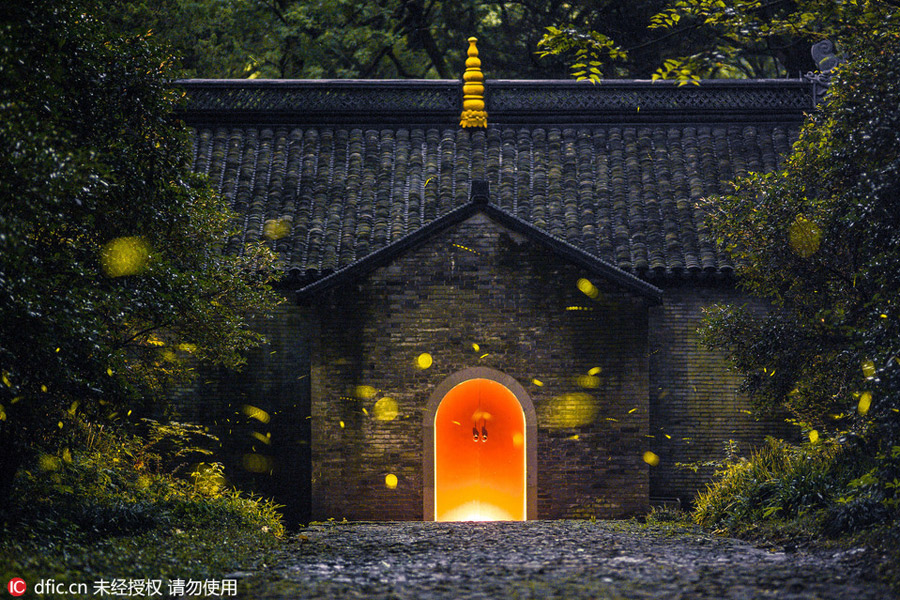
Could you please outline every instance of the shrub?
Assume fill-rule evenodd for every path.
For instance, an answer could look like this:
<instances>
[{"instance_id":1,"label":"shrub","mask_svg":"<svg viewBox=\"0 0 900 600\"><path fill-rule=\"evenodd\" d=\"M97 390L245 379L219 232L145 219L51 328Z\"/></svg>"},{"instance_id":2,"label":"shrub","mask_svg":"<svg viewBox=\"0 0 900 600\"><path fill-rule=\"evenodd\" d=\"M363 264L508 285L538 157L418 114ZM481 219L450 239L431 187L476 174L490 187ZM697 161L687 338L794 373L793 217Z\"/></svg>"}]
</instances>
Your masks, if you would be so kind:
<instances>
[{"instance_id":1,"label":"shrub","mask_svg":"<svg viewBox=\"0 0 900 600\"><path fill-rule=\"evenodd\" d=\"M217 463L204 463L180 470L182 477L156 471L157 466L166 462L145 439L85 428L92 434L83 438L90 441L79 450L62 449L54 453L45 453L18 474L14 484L17 501L0 519L0 575L40 578L53 573L71 581L116 577L192 577L227 572L241 564L251 566L267 551L275 547L284 530L276 504L260 498L247 497L224 486L223 473Z\"/></svg>"},{"instance_id":2,"label":"shrub","mask_svg":"<svg viewBox=\"0 0 900 600\"><path fill-rule=\"evenodd\" d=\"M791 518L804 515L807 511L829 507L846 488L858 466L858 460L835 443L798 446L768 437L766 444L753 453L749 459L744 458L731 461L716 473L718 479L697 496L693 520L702 525L733 527L772 518Z\"/></svg>"}]
</instances>

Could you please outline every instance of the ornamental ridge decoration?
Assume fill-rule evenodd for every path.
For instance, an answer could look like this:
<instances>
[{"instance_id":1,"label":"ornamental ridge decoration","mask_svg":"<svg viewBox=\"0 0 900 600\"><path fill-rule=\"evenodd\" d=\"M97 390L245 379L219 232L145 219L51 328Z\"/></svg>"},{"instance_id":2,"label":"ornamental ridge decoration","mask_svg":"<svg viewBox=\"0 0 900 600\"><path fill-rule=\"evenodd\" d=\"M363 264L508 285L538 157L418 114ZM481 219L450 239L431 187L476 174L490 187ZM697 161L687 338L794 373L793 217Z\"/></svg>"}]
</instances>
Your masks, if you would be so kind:
<instances>
[{"instance_id":1,"label":"ornamental ridge decoration","mask_svg":"<svg viewBox=\"0 0 900 600\"><path fill-rule=\"evenodd\" d=\"M685 87L650 87L631 89L613 85L605 87L601 84L589 88L582 86L559 89L550 86L532 89L510 86L488 86L490 96L488 106L494 111L537 111L582 110L601 111L639 110L752 110L789 109L802 110L810 107L811 93L808 87L799 85L787 87L776 86L727 88L697 86Z\"/></svg>"},{"instance_id":2,"label":"ornamental ridge decoration","mask_svg":"<svg viewBox=\"0 0 900 600\"><path fill-rule=\"evenodd\" d=\"M333 86L248 86L239 84L208 86L185 81L188 101L187 109L203 111L248 111L252 112L275 111L332 112L346 111L377 114L386 111L458 111L459 101L458 85L449 85L434 89L421 87L355 86L337 84Z\"/></svg>"},{"instance_id":3,"label":"ornamental ridge decoration","mask_svg":"<svg viewBox=\"0 0 900 600\"><path fill-rule=\"evenodd\" d=\"M703 82L699 85L677 86L670 82L607 81L596 85L586 82L492 80L485 83L487 109L494 114L543 113L550 115L568 112L589 113L639 111L717 111L740 112L776 111L800 112L814 107L814 93L811 82L801 80L724 82L720 80ZM384 114L402 114L410 117L459 111L462 104L462 82L445 80L376 82L372 81L217 81L189 80L179 82L187 96L186 113L234 112L260 114L272 112L321 115L326 114L368 116L375 119Z\"/></svg>"}]
</instances>

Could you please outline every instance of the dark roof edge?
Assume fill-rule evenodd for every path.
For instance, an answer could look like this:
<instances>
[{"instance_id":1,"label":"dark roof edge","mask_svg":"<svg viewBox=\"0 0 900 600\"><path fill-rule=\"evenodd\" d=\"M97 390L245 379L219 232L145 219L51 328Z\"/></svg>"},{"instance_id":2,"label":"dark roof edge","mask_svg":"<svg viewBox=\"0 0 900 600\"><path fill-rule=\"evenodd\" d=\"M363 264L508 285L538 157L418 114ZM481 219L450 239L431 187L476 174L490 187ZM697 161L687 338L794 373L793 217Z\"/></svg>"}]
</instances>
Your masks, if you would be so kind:
<instances>
[{"instance_id":1,"label":"dark roof edge","mask_svg":"<svg viewBox=\"0 0 900 600\"><path fill-rule=\"evenodd\" d=\"M730 80L703 80L697 85L680 85L675 81L605 80L598 84L568 80L489 80L485 81L485 100L489 123L503 124L530 123L648 122L696 120L708 121L797 121L816 105L815 88L812 82L800 79ZM174 82L185 90L186 102L180 113L190 123L343 124L454 124L458 122L462 103L462 81L452 80L195 80Z\"/></svg>"},{"instance_id":2,"label":"dark roof edge","mask_svg":"<svg viewBox=\"0 0 900 600\"><path fill-rule=\"evenodd\" d=\"M651 284L603 260L592 255L561 239L556 237L509 213L495 206L488 204L481 207L482 211L491 218L510 229L546 246L564 258L588 270L652 300L656 303L661 302L663 294L662 290Z\"/></svg>"},{"instance_id":3,"label":"dark roof edge","mask_svg":"<svg viewBox=\"0 0 900 600\"><path fill-rule=\"evenodd\" d=\"M572 245L545 232L495 206L485 203L483 198L475 197L472 201L423 226L400 239L374 252L355 262L297 290L297 296L300 300L356 278L388 263L403 252L418 246L434 235L481 212L498 223L526 237L547 247L569 261L647 298L656 304L661 303L663 294L662 290L623 270L585 252Z\"/></svg>"},{"instance_id":4,"label":"dark roof edge","mask_svg":"<svg viewBox=\"0 0 900 600\"><path fill-rule=\"evenodd\" d=\"M470 202L457 208L401 238L330 274L297 290L298 299L330 288L363 275L387 263L405 251L416 247L432 236L458 223L475 214L481 207L474 202Z\"/></svg>"}]
</instances>

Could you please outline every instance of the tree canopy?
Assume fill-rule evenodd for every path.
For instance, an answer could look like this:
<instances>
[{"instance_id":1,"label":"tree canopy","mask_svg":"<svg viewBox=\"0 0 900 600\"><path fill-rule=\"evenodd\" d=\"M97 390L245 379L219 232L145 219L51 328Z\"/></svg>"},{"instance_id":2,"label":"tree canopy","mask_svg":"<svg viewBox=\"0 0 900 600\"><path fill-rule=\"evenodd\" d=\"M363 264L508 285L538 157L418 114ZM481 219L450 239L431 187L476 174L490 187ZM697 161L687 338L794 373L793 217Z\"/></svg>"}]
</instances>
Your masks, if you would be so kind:
<instances>
[{"instance_id":1,"label":"tree canopy","mask_svg":"<svg viewBox=\"0 0 900 600\"><path fill-rule=\"evenodd\" d=\"M647 20L649 41L630 50L604 28L568 26L550 27L540 43L543 53L569 57L573 74L580 79L600 80L619 62L629 60L633 51L647 45L660 46L664 49L653 67L652 79L672 79L695 83L702 78L749 78L798 77L814 68L809 52L811 44L827 39L850 41L897 27L898 0L868 0L841 2L830 0L670 0Z\"/></svg>"},{"instance_id":2,"label":"tree canopy","mask_svg":"<svg viewBox=\"0 0 900 600\"><path fill-rule=\"evenodd\" d=\"M182 57L185 77L340 78L460 78L469 36L478 36L487 76L494 78L567 78L568 50L587 40L618 48L614 57L603 51L606 76L649 78L665 59L692 54L725 41L725 37L705 28L694 27L684 30L648 29L656 15L667 7L666 0L556 2L552 0L505 1L497 0L381 0L377 2L285 0L266 2L258 0L162 0L158 2L138 1L108 4L104 19L119 30L141 35L149 30ZM807 46L792 48L805 71L810 69ZM550 41L562 42L567 36L571 41L565 49ZM757 54L762 57L769 48L759 48Z\"/></svg>"},{"instance_id":3,"label":"tree canopy","mask_svg":"<svg viewBox=\"0 0 900 600\"><path fill-rule=\"evenodd\" d=\"M274 257L263 245L249 245L239 257L221 252L235 222L226 202L212 192L202 177L190 173L188 131L172 116L181 94L171 86L171 62L142 36L120 37L108 33L83 2L26 0L5 4L0 10L0 178L0 448L0 488L10 480L24 447L65 426L66 415L80 413L113 419L161 398L164 386L189 374L186 356L239 366L242 352L260 340L245 324L246 313L274 306L275 298L268 286Z\"/></svg>"},{"instance_id":4,"label":"tree canopy","mask_svg":"<svg viewBox=\"0 0 900 600\"><path fill-rule=\"evenodd\" d=\"M706 201L711 232L738 263L739 282L749 293L772 302L772 309L766 317L741 307L717 307L709 313L706 335L710 344L728 349L738 369L745 375L745 387L762 407L786 407L804 428L811 443L823 439L864 440L869 453L882 461L881 471L865 481L891 496L900 474L900 256L900 219L897 209L900 192L900 80L900 30L895 16L870 29L872 13L860 2L857 20L841 19L829 32L843 51L846 62L838 66L828 94L806 122L782 170L768 174L752 174L735 182L732 194Z\"/></svg>"}]
</instances>

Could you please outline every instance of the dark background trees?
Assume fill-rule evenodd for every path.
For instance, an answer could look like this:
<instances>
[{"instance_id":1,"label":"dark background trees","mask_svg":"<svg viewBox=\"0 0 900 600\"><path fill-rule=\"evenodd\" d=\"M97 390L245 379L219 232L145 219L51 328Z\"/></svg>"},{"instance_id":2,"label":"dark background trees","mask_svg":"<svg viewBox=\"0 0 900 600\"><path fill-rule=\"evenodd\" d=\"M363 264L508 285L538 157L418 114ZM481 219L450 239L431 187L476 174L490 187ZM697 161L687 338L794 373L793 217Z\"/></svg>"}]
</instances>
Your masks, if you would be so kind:
<instances>
[{"instance_id":1,"label":"dark background trees","mask_svg":"<svg viewBox=\"0 0 900 600\"><path fill-rule=\"evenodd\" d=\"M234 224L226 202L212 193L203 179L189 172L187 130L171 116L181 94L169 85L173 73L168 55L142 37L113 35L92 15L90 2L23 0L0 7L0 239L0 500L4 499L22 458L35 447L57 445L67 436L72 419L82 416L108 423L158 411L168 385L185 377L194 357L233 366L241 364L243 351L260 340L245 324L246 313L271 307L276 299L267 286L274 257L263 245L248 246L239 257L221 253Z\"/></svg>"},{"instance_id":2,"label":"dark background trees","mask_svg":"<svg viewBox=\"0 0 900 600\"><path fill-rule=\"evenodd\" d=\"M709 26L699 9L674 8L686 14L670 28L647 26L665 24L666 0L556 2L548 0L503 1L491 0L379 0L375 1L329 0L314 2L291 0L164 0L157 2L140 1L108 4L104 20L120 31L141 34L152 29L154 36L182 56L185 77L341 78L459 78L468 36L478 36L487 76L495 78L567 78L570 73L569 65L575 61L569 47L599 47L606 77L650 78L667 59L696 55L710 59L703 65L705 75L724 77L795 76L812 68L807 41L788 34L757 39L737 38L734 33L765 20L786 13L793 3L773 3L768 7L748 12L744 22L737 23L715 16L716 27ZM612 61L604 50L614 45L621 50ZM714 3L707 3L706 12L717 10ZM559 33L547 32L552 25Z\"/></svg>"}]
</instances>

